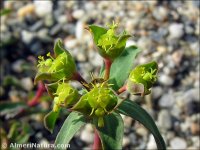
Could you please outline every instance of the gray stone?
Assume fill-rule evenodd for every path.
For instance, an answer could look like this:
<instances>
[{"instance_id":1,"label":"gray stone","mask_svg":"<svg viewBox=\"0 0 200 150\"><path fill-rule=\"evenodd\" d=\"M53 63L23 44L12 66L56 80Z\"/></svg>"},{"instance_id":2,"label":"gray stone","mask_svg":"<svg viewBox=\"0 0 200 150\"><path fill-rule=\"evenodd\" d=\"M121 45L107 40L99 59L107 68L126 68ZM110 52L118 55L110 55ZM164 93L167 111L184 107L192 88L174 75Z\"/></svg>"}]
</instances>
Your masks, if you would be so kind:
<instances>
[{"instance_id":1,"label":"gray stone","mask_svg":"<svg viewBox=\"0 0 200 150\"><path fill-rule=\"evenodd\" d=\"M76 38L81 41L82 39L83 41L82 36L83 36L84 24L82 21L78 21L76 24L76 28L75 33Z\"/></svg>"},{"instance_id":2,"label":"gray stone","mask_svg":"<svg viewBox=\"0 0 200 150\"><path fill-rule=\"evenodd\" d=\"M199 91L199 89L198 88L194 88L192 89L187 90L189 91L184 92L183 98L186 103L190 102L194 100L195 101L200 102Z\"/></svg>"},{"instance_id":3,"label":"gray stone","mask_svg":"<svg viewBox=\"0 0 200 150\"><path fill-rule=\"evenodd\" d=\"M61 24L57 24L51 28L49 33L50 33L51 36L53 36L57 34L58 34L59 30L60 32L62 28L62 25Z\"/></svg>"},{"instance_id":4,"label":"gray stone","mask_svg":"<svg viewBox=\"0 0 200 150\"><path fill-rule=\"evenodd\" d=\"M53 18L52 14L49 14L45 16L44 21L45 26L49 27L53 26L54 22L54 18Z\"/></svg>"},{"instance_id":5,"label":"gray stone","mask_svg":"<svg viewBox=\"0 0 200 150\"><path fill-rule=\"evenodd\" d=\"M130 143L130 138L126 136L123 137L122 146L124 147L128 146Z\"/></svg>"},{"instance_id":6,"label":"gray stone","mask_svg":"<svg viewBox=\"0 0 200 150\"><path fill-rule=\"evenodd\" d=\"M12 64L12 67L13 71L18 72L16 73L21 73L23 71L22 66L25 62L23 62L25 61L20 59L16 61Z\"/></svg>"},{"instance_id":7,"label":"gray stone","mask_svg":"<svg viewBox=\"0 0 200 150\"><path fill-rule=\"evenodd\" d=\"M169 108L173 106L175 102L175 97L174 99L173 93L169 92L171 93L164 94L159 100L159 106L165 108Z\"/></svg>"},{"instance_id":8,"label":"gray stone","mask_svg":"<svg viewBox=\"0 0 200 150\"><path fill-rule=\"evenodd\" d=\"M38 17L43 17L51 13L53 9L53 3L50 1L34 1L36 15L40 16Z\"/></svg>"},{"instance_id":9,"label":"gray stone","mask_svg":"<svg viewBox=\"0 0 200 150\"><path fill-rule=\"evenodd\" d=\"M159 98L163 93L163 89L159 86L155 87L153 87L152 90L152 98L155 99Z\"/></svg>"},{"instance_id":10,"label":"gray stone","mask_svg":"<svg viewBox=\"0 0 200 150\"><path fill-rule=\"evenodd\" d=\"M101 56L95 51L90 51L89 54L89 59L91 64L96 67L100 67L103 63L103 60Z\"/></svg>"},{"instance_id":11,"label":"gray stone","mask_svg":"<svg viewBox=\"0 0 200 150\"><path fill-rule=\"evenodd\" d=\"M59 15L57 19L58 23L63 24L63 25L67 23L67 16L65 15Z\"/></svg>"},{"instance_id":12,"label":"gray stone","mask_svg":"<svg viewBox=\"0 0 200 150\"><path fill-rule=\"evenodd\" d=\"M34 32L30 32L25 30L22 30L21 33L22 41L26 44L30 44L35 36L35 33Z\"/></svg>"},{"instance_id":13,"label":"gray stone","mask_svg":"<svg viewBox=\"0 0 200 150\"><path fill-rule=\"evenodd\" d=\"M84 15L85 14L84 10L80 9L76 10L72 13L72 16L76 19L81 19Z\"/></svg>"},{"instance_id":14,"label":"gray stone","mask_svg":"<svg viewBox=\"0 0 200 150\"><path fill-rule=\"evenodd\" d=\"M160 6L154 9L152 15L153 13L154 18L157 20L162 21L166 19L168 15L168 10L164 7Z\"/></svg>"},{"instance_id":15,"label":"gray stone","mask_svg":"<svg viewBox=\"0 0 200 150\"><path fill-rule=\"evenodd\" d=\"M136 133L141 136L144 137L148 135L148 133L147 129L144 128L144 127L140 127L136 129Z\"/></svg>"},{"instance_id":16,"label":"gray stone","mask_svg":"<svg viewBox=\"0 0 200 150\"><path fill-rule=\"evenodd\" d=\"M158 115L158 124L160 127L161 128L164 130L167 130L171 128L172 126L172 122L170 114L168 110L161 110Z\"/></svg>"},{"instance_id":17,"label":"gray stone","mask_svg":"<svg viewBox=\"0 0 200 150\"><path fill-rule=\"evenodd\" d=\"M185 140L184 139L179 137L176 137L170 140L170 145L172 149L178 149L178 150L182 149L186 149L187 148L187 144Z\"/></svg>"},{"instance_id":18,"label":"gray stone","mask_svg":"<svg viewBox=\"0 0 200 150\"><path fill-rule=\"evenodd\" d=\"M162 85L169 86L173 85L174 81L169 75L164 74L160 74L158 77L158 80Z\"/></svg>"},{"instance_id":19,"label":"gray stone","mask_svg":"<svg viewBox=\"0 0 200 150\"><path fill-rule=\"evenodd\" d=\"M44 24L43 20L40 20L38 21L28 29L30 29L30 31L34 32L40 29Z\"/></svg>"},{"instance_id":20,"label":"gray stone","mask_svg":"<svg viewBox=\"0 0 200 150\"><path fill-rule=\"evenodd\" d=\"M170 37L173 38L181 38L183 36L184 32L183 28L184 30L184 25L180 23L173 23L169 25L169 29Z\"/></svg>"},{"instance_id":21,"label":"gray stone","mask_svg":"<svg viewBox=\"0 0 200 150\"><path fill-rule=\"evenodd\" d=\"M77 60L81 62L87 61L85 60L87 59L85 54L83 52L79 52L76 56Z\"/></svg>"},{"instance_id":22,"label":"gray stone","mask_svg":"<svg viewBox=\"0 0 200 150\"><path fill-rule=\"evenodd\" d=\"M30 91L33 89L33 82L31 78L27 77L23 78L21 80L21 85L25 90Z\"/></svg>"},{"instance_id":23,"label":"gray stone","mask_svg":"<svg viewBox=\"0 0 200 150\"><path fill-rule=\"evenodd\" d=\"M48 32L48 29L44 28L42 29L40 29L37 33L37 37L41 40L47 42L52 41L52 39L48 34L49 30Z\"/></svg>"},{"instance_id":24,"label":"gray stone","mask_svg":"<svg viewBox=\"0 0 200 150\"><path fill-rule=\"evenodd\" d=\"M147 144L147 149L151 149L154 150L152 149L157 149L157 146L154 138L152 134L151 134L149 138L149 140Z\"/></svg>"},{"instance_id":25,"label":"gray stone","mask_svg":"<svg viewBox=\"0 0 200 150\"><path fill-rule=\"evenodd\" d=\"M88 130L83 130L80 135L80 139L85 142L88 143L92 143L93 141L94 134L90 132L86 131Z\"/></svg>"}]
</instances>

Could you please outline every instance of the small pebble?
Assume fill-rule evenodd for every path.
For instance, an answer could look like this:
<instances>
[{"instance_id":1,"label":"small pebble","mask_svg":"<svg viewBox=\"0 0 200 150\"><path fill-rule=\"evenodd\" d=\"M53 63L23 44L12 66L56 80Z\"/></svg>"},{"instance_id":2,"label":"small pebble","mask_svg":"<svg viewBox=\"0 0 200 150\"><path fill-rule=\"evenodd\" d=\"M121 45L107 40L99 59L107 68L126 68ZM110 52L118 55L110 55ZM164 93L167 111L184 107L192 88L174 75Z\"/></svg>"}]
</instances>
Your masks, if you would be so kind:
<instances>
[{"instance_id":1,"label":"small pebble","mask_svg":"<svg viewBox=\"0 0 200 150\"><path fill-rule=\"evenodd\" d=\"M33 89L33 82L31 78L27 77L22 79L21 80L21 85L25 90L30 91Z\"/></svg>"},{"instance_id":2,"label":"small pebble","mask_svg":"<svg viewBox=\"0 0 200 150\"><path fill-rule=\"evenodd\" d=\"M171 128L172 126L171 116L169 112L170 111L165 110L161 110L158 115L158 123L160 127L161 128L165 130L167 130Z\"/></svg>"},{"instance_id":3,"label":"small pebble","mask_svg":"<svg viewBox=\"0 0 200 150\"><path fill-rule=\"evenodd\" d=\"M170 24L169 28L170 38L181 38L183 36L184 32L183 28L184 30L184 28L183 24L179 23L174 23Z\"/></svg>"},{"instance_id":4,"label":"small pebble","mask_svg":"<svg viewBox=\"0 0 200 150\"><path fill-rule=\"evenodd\" d=\"M167 86L171 86L174 82L173 78L172 78L169 76L164 74L160 74L158 77L158 81L163 85Z\"/></svg>"},{"instance_id":5,"label":"small pebble","mask_svg":"<svg viewBox=\"0 0 200 150\"><path fill-rule=\"evenodd\" d=\"M87 143L92 143L93 141L94 134L87 131L88 130L83 130L81 133L80 138L81 140Z\"/></svg>"},{"instance_id":6,"label":"small pebble","mask_svg":"<svg viewBox=\"0 0 200 150\"><path fill-rule=\"evenodd\" d=\"M178 149L178 150L182 149L186 149L187 148L187 144L185 140L184 139L179 137L176 137L170 140L170 145L172 149Z\"/></svg>"}]
</instances>

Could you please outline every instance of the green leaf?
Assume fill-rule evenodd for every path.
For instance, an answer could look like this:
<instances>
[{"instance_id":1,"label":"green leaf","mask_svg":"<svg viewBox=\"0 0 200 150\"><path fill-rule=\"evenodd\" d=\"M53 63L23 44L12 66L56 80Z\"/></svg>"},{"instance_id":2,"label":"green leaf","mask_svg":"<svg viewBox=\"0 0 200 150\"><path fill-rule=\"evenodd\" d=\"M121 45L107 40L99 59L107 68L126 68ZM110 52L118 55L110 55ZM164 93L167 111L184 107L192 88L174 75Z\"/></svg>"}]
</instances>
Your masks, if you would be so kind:
<instances>
[{"instance_id":1,"label":"green leaf","mask_svg":"<svg viewBox=\"0 0 200 150\"><path fill-rule=\"evenodd\" d=\"M124 126L123 121L120 115L116 113L112 113L104 117L104 127L99 128L97 124L96 127L98 131L101 141L102 144L102 148L106 150L113 150L122 149L122 143L124 131Z\"/></svg>"},{"instance_id":2,"label":"green leaf","mask_svg":"<svg viewBox=\"0 0 200 150\"><path fill-rule=\"evenodd\" d=\"M63 48L63 44L61 39L59 39L55 42L54 49L54 53L56 57L61 54L65 51L67 51Z\"/></svg>"},{"instance_id":3,"label":"green leaf","mask_svg":"<svg viewBox=\"0 0 200 150\"><path fill-rule=\"evenodd\" d=\"M12 118L18 114L22 109L26 109L27 107L27 105L25 103L21 102L11 103L13 102L1 102L0 105L0 116L4 116L4 114L7 119Z\"/></svg>"},{"instance_id":4,"label":"green leaf","mask_svg":"<svg viewBox=\"0 0 200 150\"><path fill-rule=\"evenodd\" d=\"M123 85L125 81L128 77L130 72L133 67L133 63L135 58L140 51L136 46L131 46L127 48L126 47L123 53L118 57L115 59L111 67L110 74L110 78L109 83L113 84L113 88L114 90L118 90Z\"/></svg>"},{"instance_id":5,"label":"green leaf","mask_svg":"<svg viewBox=\"0 0 200 150\"><path fill-rule=\"evenodd\" d=\"M58 134L56 138L55 145L62 144L68 144L72 138L80 128L84 125L85 125L86 122L84 116L79 113L75 112L71 112L65 121ZM58 148L54 149L57 150L61 150Z\"/></svg>"},{"instance_id":6,"label":"green leaf","mask_svg":"<svg viewBox=\"0 0 200 150\"><path fill-rule=\"evenodd\" d=\"M104 28L99 26L93 25L89 25L90 32L93 34L93 38L96 45L98 44L98 39L99 39L101 35L105 34L107 31L108 30Z\"/></svg>"},{"instance_id":7,"label":"green leaf","mask_svg":"<svg viewBox=\"0 0 200 150\"><path fill-rule=\"evenodd\" d=\"M45 116L44 120L44 124L46 129L47 129L52 133L57 119L59 115L59 111L57 112L51 111Z\"/></svg>"},{"instance_id":8,"label":"green leaf","mask_svg":"<svg viewBox=\"0 0 200 150\"><path fill-rule=\"evenodd\" d=\"M129 116L134 119L138 121L146 127L153 135L157 144L157 148L160 149L165 150L166 148L165 143L156 125L154 121L151 117L144 109L134 102L130 100L125 100L118 108L117 110L122 114Z\"/></svg>"},{"instance_id":9,"label":"green leaf","mask_svg":"<svg viewBox=\"0 0 200 150\"><path fill-rule=\"evenodd\" d=\"M8 14L12 12L12 10L10 9L2 9L0 12L0 16L3 16Z\"/></svg>"}]
</instances>

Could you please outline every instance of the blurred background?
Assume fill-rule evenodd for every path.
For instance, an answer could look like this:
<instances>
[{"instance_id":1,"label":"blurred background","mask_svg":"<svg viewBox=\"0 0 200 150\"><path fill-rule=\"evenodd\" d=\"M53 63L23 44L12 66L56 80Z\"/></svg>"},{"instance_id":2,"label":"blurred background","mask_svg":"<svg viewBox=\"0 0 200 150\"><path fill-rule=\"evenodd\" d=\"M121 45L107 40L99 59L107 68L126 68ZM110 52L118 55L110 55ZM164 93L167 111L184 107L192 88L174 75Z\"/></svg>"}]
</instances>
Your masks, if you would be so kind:
<instances>
[{"instance_id":1,"label":"blurred background","mask_svg":"<svg viewBox=\"0 0 200 150\"><path fill-rule=\"evenodd\" d=\"M199 13L200 1L196 0L178 1L179 0L165 1L148 0L144 1L99 1L95 0L91 1L47 1L38 0L31 1L27 0L15 1L10 0L6 1L0 1L1 5L1 14L0 33L1 37L0 48L1 83L0 87L1 133L1 143L8 144L12 142L25 143L53 143L60 128L68 114L68 112L63 111L58 120L53 134L52 134L44 128L43 121L44 115L51 110L52 99L44 92L38 105L28 108L24 104L33 99L36 94L38 87L32 83L36 72L37 57L53 51L53 46L56 39L61 38L64 42L65 47L74 56L80 73L87 81L91 81L90 71L97 75L103 62L97 51L94 50L92 39L90 33L83 28L89 24L96 24L104 26L114 20L119 22L120 30L124 29L133 36L127 43L127 46L132 45L137 45L142 51L135 61L134 66L154 60L158 61L159 67L159 71L158 80L152 89L152 93L144 98L129 95L128 93L124 93L123 97L129 97L146 109L156 122L164 138L169 149L189 149L194 150L200 148L199 136L200 132L200 109L199 86L199 42L200 24ZM125 124L123 147L125 150L134 149L156 149L156 145L152 135L140 124L128 117L123 116ZM70 144L71 149L90 149L93 142L93 130L91 125L86 125L73 139ZM77 89L82 87L76 83L72 83Z\"/></svg>"}]
</instances>

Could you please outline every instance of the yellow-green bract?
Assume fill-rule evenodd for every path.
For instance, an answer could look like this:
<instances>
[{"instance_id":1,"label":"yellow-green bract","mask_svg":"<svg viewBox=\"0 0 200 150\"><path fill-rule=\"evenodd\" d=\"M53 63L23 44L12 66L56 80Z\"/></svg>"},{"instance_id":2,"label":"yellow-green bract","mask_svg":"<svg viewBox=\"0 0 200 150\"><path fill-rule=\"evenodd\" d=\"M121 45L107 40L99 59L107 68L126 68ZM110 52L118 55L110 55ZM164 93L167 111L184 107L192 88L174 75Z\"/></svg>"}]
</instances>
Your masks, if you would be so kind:
<instances>
[{"instance_id":1,"label":"yellow-green bract","mask_svg":"<svg viewBox=\"0 0 200 150\"><path fill-rule=\"evenodd\" d=\"M129 76L128 82L127 85L129 92L131 92L133 94L137 94L146 95L150 93L150 89L154 83L155 83L157 78L158 66L156 62L154 61L151 62L146 64L145 64L137 66L134 70L132 70Z\"/></svg>"}]
</instances>

